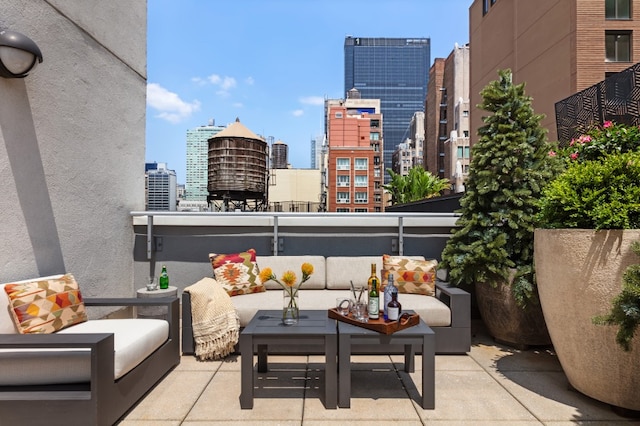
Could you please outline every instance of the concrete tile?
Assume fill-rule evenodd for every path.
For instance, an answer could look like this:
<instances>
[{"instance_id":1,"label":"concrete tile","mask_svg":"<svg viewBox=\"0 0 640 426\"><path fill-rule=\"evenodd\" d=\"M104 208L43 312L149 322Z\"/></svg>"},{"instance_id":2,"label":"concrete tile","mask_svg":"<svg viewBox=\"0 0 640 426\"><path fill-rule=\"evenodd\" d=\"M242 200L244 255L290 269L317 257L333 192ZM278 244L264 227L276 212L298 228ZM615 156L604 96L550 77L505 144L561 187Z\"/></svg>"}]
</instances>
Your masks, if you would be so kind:
<instances>
[{"instance_id":1,"label":"concrete tile","mask_svg":"<svg viewBox=\"0 0 640 426\"><path fill-rule=\"evenodd\" d=\"M125 420L117 424L120 426L180 426L185 423L178 421L172 421L150 420L151 421L143 420Z\"/></svg>"},{"instance_id":2,"label":"concrete tile","mask_svg":"<svg viewBox=\"0 0 640 426\"><path fill-rule=\"evenodd\" d=\"M467 371L484 371L482 367L472 358L467 355L435 355L435 370L449 370L454 371L458 370ZM390 357L398 370L404 370L404 355L393 355ZM422 355L415 355L415 366L416 370L421 369L422 365Z\"/></svg>"},{"instance_id":3,"label":"concrete tile","mask_svg":"<svg viewBox=\"0 0 640 426\"><path fill-rule=\"evenodd\" d=\"M501 375L496 377L500 384L517 399L521 402L523 406L539 419L545 422L560 419L570 419L581 424L585 421L608 421L626 421L610 409L609 405L595 400L575 390L571 389L564 373L550 372L538 372L534 374L527 372L518 372L508 371Z\"/></svg>"},{"instance_id":4,"label":"concrete tile","mask_svg":"<svg viewBox=\"0 0 640 426\"><path fill-rule=\"evenodd\" d=\"M533 421L537 420L520 403L492 378L484 372L474 371L436 371L435 380L435 390L436 394L434 410L425 410L420 407L422 383L422 372L410 373L399 372L401 377L415 406L419 411L424 421L441 420L470 421Z\"/></svg>"},{"instance_id":5,"label":"concrete tile","mask_svg":"<svg viewBox=\"0 0 640 426\"><path fill-rule=\"evenodd\" d=\"M197 401L184 421L240 421L243 425L247 422L293 421L302 419L306 378L306 366L304 369L287 370L283 368L279 368L264 374L255 373L254 382L254 409L241 409L239 400L240 394L240 375L235 372L218 372Z\"/></svg>"},{"instance_id":6,"label":"concrete tile","mask_svg":"<svg viewBox=\"0 0 640 426\"><path fill-rule=\"evenodd\" d=\"M326 410L321 401L322 388L309 388L305 401L304 414L304 425L308 422L336 421L352 423L358 421L377 422L410 422L406 424L420 424L420 418L408 397L405 389L397 374L392 371L374 371L354 370L351 376L351 407L347 409Z\"/></svg>"},{"instance_id":7,"label":"concrete tile","mask_svg":"<svg viewBox=\"0 0 640 426\"><path fill-rule=\"evenodd\" d=\"M526 350L519 350L496 344L474 344L469 355L473 359L479 364L486 368L493 368L503 370L528 371L563 371L555 353L551 348L538 348Z\"/></svg>"},{"instance_id":8,"label":"concrete tile","mask_svg":"<svg viewBox=\"0 0 640 426\"><path fill-rule=\"evenodd\" d=\"M194 403L199 397L213 377L213 373L198 371L174 371L166 377L126 416L124 420L129 421L161 421L176 420L181 421L186 417Z\"/></svg>"},{"instance_id":9,"label":"concrete tile","mask_svg":"<svg viewBox=\"0 0 640 426\"><path fill-rule=\"evenodd\" d=\"M223 362L219 360L203 361L199 361L195 356L191 355L185 355L180 358L180 363L175 369L175 371L205 371L216 372L220 367Z\"/></svg>"}]
</instances>

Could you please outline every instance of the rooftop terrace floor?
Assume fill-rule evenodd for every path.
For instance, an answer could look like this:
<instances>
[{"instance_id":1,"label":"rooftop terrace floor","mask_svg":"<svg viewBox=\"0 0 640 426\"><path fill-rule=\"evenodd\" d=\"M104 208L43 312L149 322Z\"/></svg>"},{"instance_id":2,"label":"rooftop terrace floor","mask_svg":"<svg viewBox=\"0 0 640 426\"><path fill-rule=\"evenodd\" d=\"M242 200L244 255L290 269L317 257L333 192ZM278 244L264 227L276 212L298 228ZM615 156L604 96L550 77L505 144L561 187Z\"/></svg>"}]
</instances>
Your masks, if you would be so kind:
<instances>
[{"instance_id":1,"label":"rooftop terrace floor","mask_svg":"<svg viewBox=\"0 0 640 426\"><path fill-rule=\"evenodd\" d=\"M221 361L199 362L192 356L183 356L180 364L138 403L121 422L121 426L204 425L230 424L245 425L318 425L339 423L353 425L393 424L398 425L514 425L518 426L549 425L623 425L640 424L640 419L621 418L608 406L571 389L552 347L521 351L497 344L484 331L481 322L475 321L471 352L467 355L436 355L436 407L433 411L420 408L421 362L416 358L416 373L406 374L403 368L403 356L352 356L352 390L351 409L326 410L323 402L324 356L269 356L269 373L258 375L253 410L240 410L240 355L232 355Z\"/></svg>"}]
</instances>

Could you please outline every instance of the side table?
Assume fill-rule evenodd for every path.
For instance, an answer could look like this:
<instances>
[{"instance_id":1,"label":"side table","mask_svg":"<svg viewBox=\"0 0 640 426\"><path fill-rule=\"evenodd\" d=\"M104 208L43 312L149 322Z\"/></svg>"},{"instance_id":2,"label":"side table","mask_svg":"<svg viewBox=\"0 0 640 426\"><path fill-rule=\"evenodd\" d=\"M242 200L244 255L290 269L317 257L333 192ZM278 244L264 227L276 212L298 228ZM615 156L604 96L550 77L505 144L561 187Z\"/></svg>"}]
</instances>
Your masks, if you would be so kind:
<instances>
[{"instance_id":1,"label":"side table","mask_svg":"<svg viewBox=\"0 0 640 426\"><path fill-rule=\"evenodd\" d=\"M167 312L167 308L163 306L141 306L137 308L137 318L166 319L168 318ZM166 289L159 289L150 291L145 288L137 289L137 298L152 298L175 297L177 296L177 287L173 286L170 286Z\"/></svg>"},{"instance_id":2,"label":"side table","mask_svg":"<svg viewBox=\"0 0 640 426\"><path fill-rule=\"evenodd\" d=\"M359 345L369 345L374 344L386 347L399 344L405 346L405 362L404 368L407 373L414 372L415 368L414 359L416 345L422 349L422 397L421 406L425 409L435 409L435 332L421 319L417 325L387 335L340 321L338 321L338 380L339 384L338 407L343 408L349 408L351 395L351 363L350 359L354 348Z\"/></svg>"},{"instance_id":3,"label":"side table","mask_svg":"<svg viewBox=\"0 0 640 426\"><path fill-rule=\"evenodd\" d=\"M300 310L299 324L295 325L283 325L282 320L282 310L259 310L240 334L241 374L241 387L240 404L242 409L253 409L254 385L254 347L257 347L258 359L258 372L266 372L268 368L268 345L287 345L299 348L308 345L323 344L325 353L325 409L337 409L337 337L335 320L329 319L326 310Z\"/></svg>"}]
</instances>

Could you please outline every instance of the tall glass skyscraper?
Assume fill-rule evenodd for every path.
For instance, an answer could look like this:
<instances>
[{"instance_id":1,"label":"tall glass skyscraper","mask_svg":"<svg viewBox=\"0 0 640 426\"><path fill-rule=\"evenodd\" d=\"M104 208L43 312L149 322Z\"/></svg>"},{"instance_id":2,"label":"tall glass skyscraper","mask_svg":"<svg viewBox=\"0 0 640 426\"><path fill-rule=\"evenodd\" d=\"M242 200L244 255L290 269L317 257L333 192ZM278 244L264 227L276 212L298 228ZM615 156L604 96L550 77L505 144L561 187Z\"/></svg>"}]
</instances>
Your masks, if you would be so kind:
<instances>
[{"instance_id":1,"label":"tall glass skyscraper","mask_svg":"<svg viewBox=\"0 0 640 426\"><path fill-rule=\"evenodd\" d=\"M346 94L352 88L358 89L363 99L380 99L384 122L383 137L383 152L385 169L385 184L390 180L386 170L392 167L392 155L398 145L410 136L408 132L411 120L415 112L423 111L427 88L430 59L430 38L365 38L346 36L344 45L345 65L344 89Z\"/></svg>"},{"instance_id":2,"label":"tall glass skyscraper","mask_svg":"<svg viewBox=\"0 0 640 426\"><path fill-rule=\"evenodd\" d=\"M207 186L208 156L208 140L226 127L216 126L211 119L209 125L187 130L186 141L186 171L185 200L192 201L206 201L208 194Z\"/></svg>"}]
</instances>

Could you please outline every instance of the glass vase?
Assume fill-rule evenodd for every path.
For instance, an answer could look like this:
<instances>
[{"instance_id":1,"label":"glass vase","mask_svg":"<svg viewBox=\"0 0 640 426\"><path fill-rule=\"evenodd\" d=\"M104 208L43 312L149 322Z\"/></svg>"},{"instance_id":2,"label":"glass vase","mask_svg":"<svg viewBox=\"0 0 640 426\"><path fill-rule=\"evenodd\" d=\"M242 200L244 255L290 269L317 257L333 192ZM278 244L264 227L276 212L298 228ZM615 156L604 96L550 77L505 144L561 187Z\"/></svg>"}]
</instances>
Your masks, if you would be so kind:
<instances>
[{"instance_id":1,"label":"glass vase","mask_svg":"<svg viewBox=\"0 0 640 426\"><path fill-rule=\"evenodd\" d=\"M294 325L298 323L299 315L299 299L298 290L296 286L292 287L283 289L283 306L282 317L284 325Z\"/></svg>"}]
</instances>

